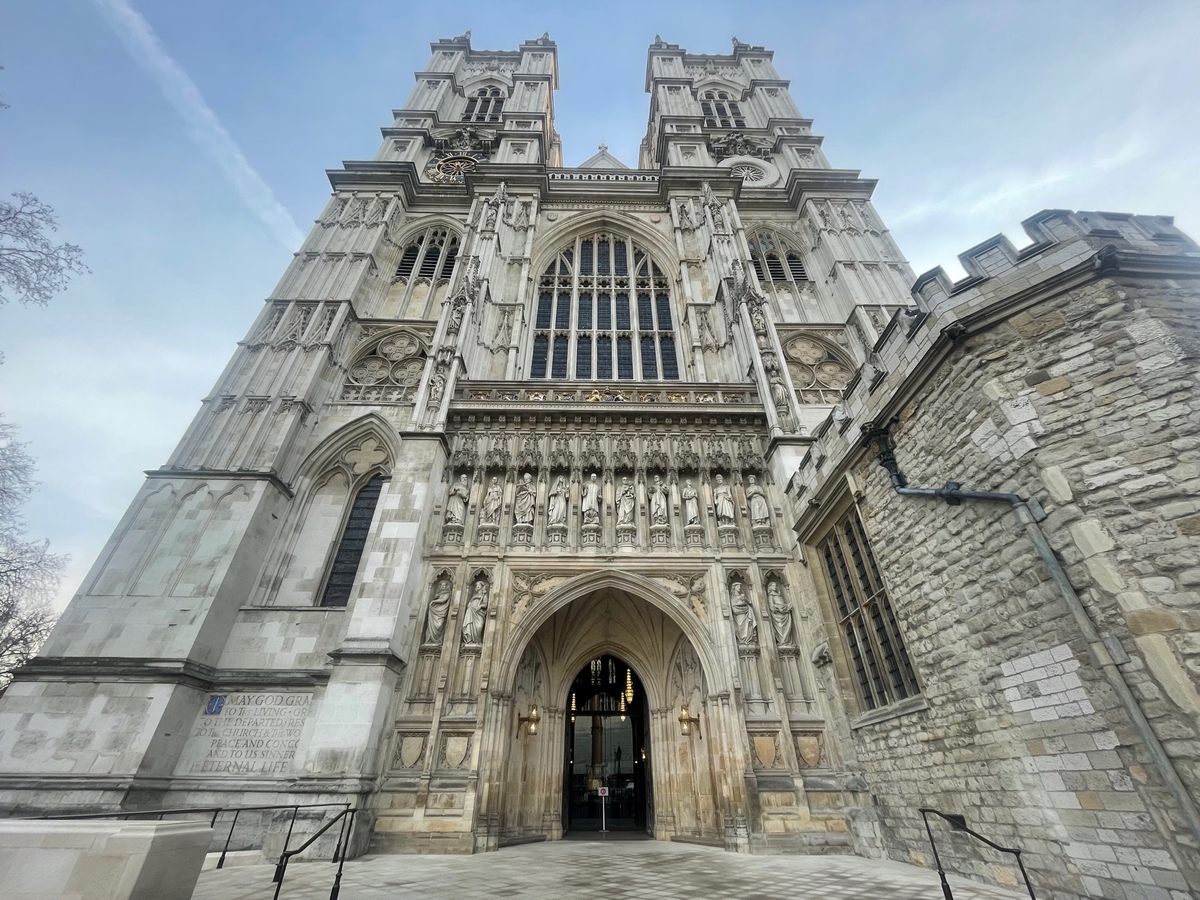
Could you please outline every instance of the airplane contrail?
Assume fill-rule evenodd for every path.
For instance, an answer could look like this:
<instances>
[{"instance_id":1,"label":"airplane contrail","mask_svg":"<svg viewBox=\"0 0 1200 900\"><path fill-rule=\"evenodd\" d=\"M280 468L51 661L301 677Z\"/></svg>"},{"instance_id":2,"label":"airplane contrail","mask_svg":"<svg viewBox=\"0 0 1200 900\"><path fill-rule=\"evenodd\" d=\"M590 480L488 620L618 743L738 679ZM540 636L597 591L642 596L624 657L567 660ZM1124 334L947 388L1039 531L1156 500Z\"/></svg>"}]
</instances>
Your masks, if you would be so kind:
<instances>
[{"instance_id":1,"label":"airplane contrail","mask_svg":"<svg viewBox=\"0 0 1200 900\"><path fill-rule=\"evenodd\" d=\"M247 208L268 227L277 240L289 250L299 249L304 237L289 212L276 198L268 185L246 159L236 142L222 124L186 71L169 55L147 20L125 0L93 0L136 62L152 77L168 101L187 123L191 138L200 149L216 162Z\"/></svg>"}]
</instances>

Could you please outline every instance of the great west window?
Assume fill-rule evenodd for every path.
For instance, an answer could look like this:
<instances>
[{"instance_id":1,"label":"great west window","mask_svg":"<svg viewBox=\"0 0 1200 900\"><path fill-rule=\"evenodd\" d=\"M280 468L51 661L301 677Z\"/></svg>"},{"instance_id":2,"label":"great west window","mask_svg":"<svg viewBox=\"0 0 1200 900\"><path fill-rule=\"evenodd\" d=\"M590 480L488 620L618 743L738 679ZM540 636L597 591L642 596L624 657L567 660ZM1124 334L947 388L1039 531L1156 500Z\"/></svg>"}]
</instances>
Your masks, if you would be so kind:
<instances>
[{"instance_id":1,"label":"great west window","mask_svg":"<svg viewBox=\"0 0 1200 900\"><path fill-rule=\"evenodd\" d=\"M872 709L890 704L917 693L919 688L877 565L856 510L852 509L834 525L818 548L829 580L835 611L849 662L865 708Z\"/></svg>"},{"instance_id":2,"label":"great west window","mask_svg":"<svg viewBox=\"0 0 1200 900\"><path fill-rule=\"evenodd\" d=\"M669 278L642 249L624 236L601 232L579 238L560 251L541 276L536 303L529 373L531 378L563 380L679 380L679 370Z\"/></svg>"}]
</instances>

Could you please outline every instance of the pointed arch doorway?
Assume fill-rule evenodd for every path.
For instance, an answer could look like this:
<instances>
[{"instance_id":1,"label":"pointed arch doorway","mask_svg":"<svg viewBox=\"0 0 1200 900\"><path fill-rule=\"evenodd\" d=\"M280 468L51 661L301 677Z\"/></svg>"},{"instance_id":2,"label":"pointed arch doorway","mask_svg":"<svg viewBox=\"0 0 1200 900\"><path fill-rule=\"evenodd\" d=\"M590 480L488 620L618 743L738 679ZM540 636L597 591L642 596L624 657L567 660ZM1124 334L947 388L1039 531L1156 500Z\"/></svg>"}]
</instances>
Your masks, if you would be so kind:
<instances>
[{"instance_id":1,"label":"pointed arch doorway","mask_svg":"<svg viewBox=\"0 0 1200 900\"><path fill-rule=\"evenodd\" d=\"M563 830L572 837L608 832L647 834L652 817L651 741L646 693L632 667L615 655L607 654L594 658L577 673L571 685L564 720Z\"/></svg>"}]
</instances>

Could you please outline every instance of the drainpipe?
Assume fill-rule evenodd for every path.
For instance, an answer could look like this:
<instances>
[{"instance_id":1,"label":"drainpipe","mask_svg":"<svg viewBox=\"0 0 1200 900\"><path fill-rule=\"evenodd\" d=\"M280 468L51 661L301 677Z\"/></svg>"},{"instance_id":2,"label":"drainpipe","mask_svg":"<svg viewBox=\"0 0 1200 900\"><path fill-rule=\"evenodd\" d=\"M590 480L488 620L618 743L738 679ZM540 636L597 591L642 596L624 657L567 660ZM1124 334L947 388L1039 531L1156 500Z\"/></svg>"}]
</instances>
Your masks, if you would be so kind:
<instances>
[{"instance_id":1,"label":"drainpipe","mask_svg":"<svg viewBox=\"0 0 1200 900\"><path fill-rule=\"evenodd\" d=\"M896 419L881 423L870 422L862 426L864 439L875 442L879 464L887 471L893 488L899 496L945 500L948 505L957 506L964 500L1006 503L1016 511L1019 520L1046 567L1086 641L1091 662L1106 678L1149 751L1151 758L1182 813L1196 841L1200 845L1200 811L1134 695L1119 666L1129 662L1130 658L1118 640L1110 635L1102 637L1038 524L1048 516L1035 498L1023 498L1015 494L964 490L958 482L948 482L941 488L910 488L894 456L894 441L890 432Z\"/></svg>"}]
</instances>

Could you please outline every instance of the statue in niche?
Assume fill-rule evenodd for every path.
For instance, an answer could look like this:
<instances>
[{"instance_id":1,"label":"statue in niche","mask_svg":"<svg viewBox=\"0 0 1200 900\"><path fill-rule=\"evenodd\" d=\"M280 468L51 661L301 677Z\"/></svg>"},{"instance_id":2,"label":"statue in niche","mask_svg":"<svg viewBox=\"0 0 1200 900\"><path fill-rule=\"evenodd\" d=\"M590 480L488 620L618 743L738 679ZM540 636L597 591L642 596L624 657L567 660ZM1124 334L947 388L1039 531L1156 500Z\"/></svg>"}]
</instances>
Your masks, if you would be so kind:
<instances>
[{"instance_id":1,"label":"statue in niche","mask_svg":"<svg viewBox=\"0 0 1200 900\"><path fill-rule=\"evenodd\" d=\"M441 642L447 621L451 597L451 587L449 581L445 578L440 578L435 586L434 594L429 604L423 643L428 644L437 644Z\"/></svg>"},{"instance_id":2,"label":"statue in niche","mask_svg":"<svg viewBox=\"0 0 1200 900\"><path fill-rule=\"evenodd\" d=\"M502 491L498 477L493 477L482 505L482 521L486 524L499 524L502 502Z\"/></svg>"},{"instance_id":3,"label":"statue in niche","mask_svg":"<svg viewBox=\"0 0 1200 900\"><path fill-rule=\"evenodd\" d=\"M760 305L754 305L751 309L750 316L753 329L756 335L766 335L766 321Z\"/></svg>"},{"instance_id":4,"label":"statue in niche","mask_svg":"<svg viewBox=\"0 0 1200 900\"><path fill-rule=\"evenodd\" d=\"M636 496L634 487L628 477L624 477L617 498L617 526L633 526L633 520Z\"/></svg>"},{"instance_id":5,"label":"statue in niche","mask_svg":"<svg viewBox=\"0 0 1200 900\"><path fill-rule=\"evenodd\" d=\"M447 328L447 335L452 336L458 333L461 327L465 313L467 304L466 298L460 295L452 303Z\"/></svg>"},{"instance_id":6,"label":"statue in niche","mask_svg":"<svg viewBox=\"0 0 1200 900\"><path fill-rule=\"evenodd\" d=\"M463 643L467 645L481 645L488 605L488 582L481 576L475 581L471 596L464 612L462 631Z\"/></svg>"},{"instance_id":7,"label":"statue in niche","mask_svg":"<svg viewBox=\"0 0 1200 900\"><path fill-rule=\"evenodd\" d=\"M513 227L518 230L524 230L530 228L530 220L529 213L531 204L527 201L518 203L518 208L513 223Z\"/></svg>"},{"instance_id":8,"label":"statue in niche","mask_svg":"<svg viewBox=\"0 0 1200 900\"><path fill-rule=\"evenodd\" d=\"M690 480L687 480L681 492L684 508L684 515L685 525L699 525L699 513L698 494L696 489Z\"/></svg>"},{"instance_id":9,"label":"statue in niche","mask_svg":"<svg viewBox=\"0 0 1200 900\"><path fill-rule=\"evenodd\" d=\"M790 407L788 395L788 390L781 374L778 369L773 369L768 372L768 377L772 400L776 407L783 410L788 410Z\"/></svg>"},{"instance_id":10,"label":"statue in niche","mask_svg":"<svg viewBox=\"0 0 1200 900\"><path fill-rule=\"evenodd\" d=\"M376 196L371 202L371 206L365 221L365 225L370 228L376 227L382 223L388 203L386 199Z\"/></svg>"},{"instance_id":11,"label":"statue in niche","mask_svg":"<svg viewBox=\"0 0 1200 900\"><path fill-rule=\"evenodd\" d=\"M597 474L593 473L584 487L582 502L582 509L583 525L589 525L598 524L600 519L600 487Z\"/></svg>"},{"instance_id":12,"label":"statue in niche","mask_svg":"<svg viewBox=\"0 0 1200 900\"><path fill-rule=\"evenodd\" d=\"M714 510L719 526L728 526L734 524L734 506L731 488L724 483L723 475L716 475L716 484L713 490L713 502Z\"/></svg>"},{"instance_id":13,"label":"statue in niche","mask_svg":"<svg viewBox=\"0 0 1200 900\"><path fill-rule=\"evenodd\" d=\"M746 595L743 584L739 581L734 581L730 586L730 603L731 611L734 621L735 631L739 647L752 647L756 645L758 628L749 599Z\"/></svg>"},{"instance_id":14,"label":"statue in niche","mask_svg":"<svg viewBox=\"0 0 1200 900\"><path fill-rule=\"evenodd\" d=\"M769 522L769 509L763 488L758 484L755 476L751 475L748 479L748 484L745 490L747 496L752 526L757 527L767 526Z\"/></svg>"},{"instance_id":15,"label":"statue in niche","mask_svg":"<svg viewBox=\"0 0 1200 900\"><path fill-rule=\"evenodd\" d=\"M536 498L536 487L533 482L531 473L526 472L517 486L514 505L516 525L532 525Z\"/></svg>"},{"instance_id":16,"label":"statue in niche","mask_svg":"<svg viewBox=\"0 0 1200 900\"><path fill-rule=\"evenodd\" d=\"M448 496L444 520L446 524L462 525L465 521L470 489L467 475L463 474L451 488Z\"/></svg>"},{"instance_id":17,"label":"statue in niche","mask_svg":"<svg viewBox=\"0 0 1200 900\"><path fill-rule=\"evenodd\" d=\"M778 581L770 581L767 585L768 604L770 613L772 628L777 646L782 649L795 648L794 622L790 605L782 592Z\"/></svg>"},{"instance_id":18,"label":"statue in niche","mask_svg":"<svg viewBox=\"0 0 1200 900\"><path fill-rule=\"evenodd\" d=\"M446 384L446 380L443 368L440 364L433 374L431 378L429 394L429 405L435 405L442 399Z\"/></svg>"},{"instance_id":19,"label":"statue in niche","mask_svg":"<svg viewBox=\"0 0 1200 900\"><path fill-rule=\"evenodd\" d=\"M696 227L690 211L690 204L685 200L681 200L678 205L678 214L680 229L687 231L694 231Z\"/></svg>"},{"instance_id":20,"label":"statue in niche","mask_svg":"<svg viewBox=\"0 0 1200 900\"><path fill-rule=\"evenodd\" d=\"M666 525L668 518L668 501L666 487L660 476L655 474L653 484L649 490L649 499L651 524L657 526Z\"/></svg>"},{"instance_id":21,"label":"statue in niche","mask_svg":"<svg viewBox=\"0 0 1200 900\"><path fill-rule=\"evenodd\" d=\"M548 525L566 525L568 501L566 481L563 476L559 476L556 481L549 495L548 518Z\"/></svg>"},{"instance_id":22,"label":"statue in niche","mask_svg":"<svg viewBox=\"0 0 1200 900\"><path fill-rule=\"evenodd\" d=\"M495 228L498 214L498 207L488 204L485 216L484 217L484 224L483 226L485 230L490 230Z\"/></svg>"}]
</instances>

